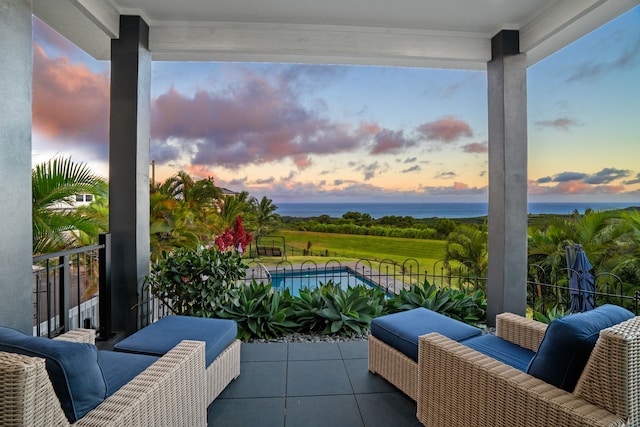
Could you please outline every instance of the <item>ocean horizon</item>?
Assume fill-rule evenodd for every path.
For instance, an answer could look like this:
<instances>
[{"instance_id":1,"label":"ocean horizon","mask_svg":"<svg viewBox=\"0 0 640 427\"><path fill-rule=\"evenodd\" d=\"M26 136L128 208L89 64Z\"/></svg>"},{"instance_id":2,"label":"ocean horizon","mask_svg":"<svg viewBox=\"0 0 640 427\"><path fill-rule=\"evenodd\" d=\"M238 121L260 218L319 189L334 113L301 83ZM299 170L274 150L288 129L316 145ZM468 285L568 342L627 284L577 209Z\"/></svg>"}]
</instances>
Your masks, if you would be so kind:
<instances>
[{"instance_id":1,"label":"ocean horizon","mask_svg":"<svg viewBox=\"0 0 640 427\"><path fill-rule=\"evenodd\" d=\"M274 203L277 207L275 213L284 216L306 218L327 215L334 218L339 218L347 212L355 212L366 213L376 219L386 216L410 216L416 218L468 218L488 216L488 202L473 202L439 203ZM603 210L620 209L635 205L629 202L533 202L528 204L528 214L570 214L576 211L583 213L588 209L599 211Z\"/></svg>"}]
</instances>

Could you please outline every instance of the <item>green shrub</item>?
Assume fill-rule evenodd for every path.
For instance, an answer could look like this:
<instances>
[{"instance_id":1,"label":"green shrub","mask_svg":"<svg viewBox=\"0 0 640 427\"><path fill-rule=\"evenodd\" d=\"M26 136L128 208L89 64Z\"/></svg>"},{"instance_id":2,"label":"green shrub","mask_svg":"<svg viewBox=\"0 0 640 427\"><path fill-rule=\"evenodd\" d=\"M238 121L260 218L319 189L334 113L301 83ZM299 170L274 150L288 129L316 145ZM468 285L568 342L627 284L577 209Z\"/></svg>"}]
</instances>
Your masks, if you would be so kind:
<instances>
[{"instance_id":1,"label":"green shrub","mask_svg":"<svg viewBox=\"0 0 640 427\"><path fill-rule=\"evenodd\" d=\"M294 317L301 326L301 330L329 334L349 335L366 333L370 329L371 319L384 313L385 309L384 299L385 295L383 291L377 288L369 288L362 286L349 287L343 290L338 283L330 282L312 290L300 290L300 298L294 299Z\"/></svg>"},{"instance_id":2,"label":"green shrub","mask_svg":"<svg viewBox=\"0 0 640 427\"><path fill-rule=\"evenodd\" d=\"M273 290L270 284L257 283L254 279L250 285L237 288L231 291L234 296L230 302L222 307L218 314L220 317L235 320L238 326L238 338L245 340L252 338L263 338L268 339L287 334L297 328L298 324L290 319L293 313L292 306L293 299L288 288L281 292Z\"/></svg>"},{"instance_id":3,"label":"green shrub","mask_svg":"<svg viewBox=\"0 0 640 427\"><path fill-rule=\"evenodd\" d=\"M169 252L163 251L158 261L152 264L151 272L145 279L145 284L154 296L161 300L176 314L203 317L213 317L222 306L230 302L234 295L228 291L234 288L239 280L245 277L248 266L244 263L241 257L234 252L221 252L215 247L209 248L201 247L195 250L184 248L176 248Z\"/></svg>"},{"instance_id":4,"label":"green shrub","mask_svg":"<svg viewBox=\"0 0 640 427\"><path fill-rule=\"evenodd\" d=\"M540 322L548 324L553 320L564 316L568 314L563 308L558 309L558 306L555 306L550 309L546 310L546 313L542 313L538 311L534 311L533 315L534 319Z\"/></svg>"},{"instance_id":5,"label":"green shrub","mask_svg":"<svg viewBox=\"0 0 640 427\"><path fill-rule=\"evenodd\" d=\"M388 303L390 311L401 311L408 310L419 307L423 307L469 324L474 324L481 323L486 321L486 299L483 291L479 290L469 295L460 290L451 288L438 288L434 285L430 284L425 280L422 285L415 285L408 290L402 289L399 294L389 299Z\"/></svg>"}]
</instances>

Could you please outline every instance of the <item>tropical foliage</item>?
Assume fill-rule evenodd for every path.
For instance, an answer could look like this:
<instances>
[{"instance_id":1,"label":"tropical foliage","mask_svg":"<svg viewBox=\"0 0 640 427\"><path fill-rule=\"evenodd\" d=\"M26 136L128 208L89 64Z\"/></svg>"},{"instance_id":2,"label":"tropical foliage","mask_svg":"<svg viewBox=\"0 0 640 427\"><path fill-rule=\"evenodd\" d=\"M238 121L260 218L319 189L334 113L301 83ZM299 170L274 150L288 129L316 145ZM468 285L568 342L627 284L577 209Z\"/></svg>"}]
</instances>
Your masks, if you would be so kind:
<instances>
[{"instance_id":1,"label":"tropical foliage","mask_svg":"<svg viewBox=\"0 0 640 427\"><path fill-rule=\"evenodd\" d=\"M213 317L220 310L222 306L231 302L235 295L232 291L240 279L245 278L247 266L235 251L221 251L216 247L201 247L194 250L183 248L177 248L169 252L163 251L159 260L152 265L150 274L145 278L145 282L150 292L168 306L173 313L199 317Z\"/></svg>"},{"instance_id":2,"label":"tropical foliage","mask_svg":"<svg viewBox=\"0 0 640 427\"><path fill-rule=\"evenodd\" d=\"M536 272L542 282L566 284L568 268L565 247L580 244L594 268L594 274L608 272L618 275L627 290L631 291L640 284L640 263L638 259L640 240L639 211L626 212L608 211L601 212L589 211L584 214L575 213L568 217L554 217L544 226L529 230L529 264L538 266Z\"/></svg>"},{"instance_id":3,"label":"tropical foliage","mask_svg":"<svg viewBox=\"0 0 640 427\"><path fill-rule=\"evenodd\" d=\"M461 225L448 235L445 251L445 259L450 265L453 260L469 273L478 277L486 277L488 265L488 250L487 246L488 238L488 234L486 230L472 225Z\"/></svg>"},{"instance_id":4,"label":"tropical foliage","mask_svg":"<svg viewBox=\"0 0 640 427\"><path fill-rule=\"evenodd\" d=\"M195 180L182 171L160 184L151 184L150 207L151 259L156 261L161 253L178 247L194 249L201 245L212 245L217 237L222 236L223 241L228 240L240 216L245 223L240 225L247 228L252 233L244 235L245 239L242 243L243 250L251 240L251 236L273 231L277 229L279 216L275 214L276 207L271 200L265 197L259 202L245 191L235 194L223 195L221 189L216 187L212 178Z\"/></svg>"},{"instance_id":5,"label":"tropical foliage","mask_svg":"<svg viewBox=\"0 0 640 427\"><path fill-rule=\"evenodd\" d=\"M107 227L107 217L103 214L106 209L107 191L107 185L104 179L93 174L86 164L73 162L70 158L57 157L37 165L32 169L32 220L33 254L53 252L88 243L95 243L99 232L104 231ZM101 203L102 209L72 209L77 194L92 194Z\"/></svg>"},{"instance_id":6,"label":"tropical foliage","mask_svg":"<svg viewBox=\"0 0 640 427\"><path fill-rule=\"evenodd\" d=\"M270 284L258 283L254 281L249 285L233 289L231 302L223 306L218 313L219 317L236 320L238 328L238 338L246 340L252 338L272 338L283 335L298 328L298 324L290 319L294 317L292 308L293 298L288 290L281 292L273 292Z\"/></svg>"},{"instance_id":7,"label":"tropical foliage","mask_svg":"<svg viewBox=\"0 0 640 427\"><path fill-rule=\"evenodd\" d=\"M349 287L342 289L339 284L329 281L328 283L312 290L304 290L300 292L300 298L294 299L294 310L299 323L307 326L309 331L343 335L362 334L369 329L372 318L379 316L385 312L385 293L380 289L361 286Z\"/></svg>"},{"instance_id":8,"label":"tropical foliage","mask_svg":"<svg viewBox=\"0 0 640 427\"><path fill-rule=\"evenodd\" d=\"M397 295L387 301L391 311L402 311L422 307L443 314L447 316L466 323L475 324L485 321L487 304L484 292L480 289L470 294L457 289L447 288L439 288L425 280L422 284L413 285L409 290L404 289Z\"/></svg>"}]
</instances>

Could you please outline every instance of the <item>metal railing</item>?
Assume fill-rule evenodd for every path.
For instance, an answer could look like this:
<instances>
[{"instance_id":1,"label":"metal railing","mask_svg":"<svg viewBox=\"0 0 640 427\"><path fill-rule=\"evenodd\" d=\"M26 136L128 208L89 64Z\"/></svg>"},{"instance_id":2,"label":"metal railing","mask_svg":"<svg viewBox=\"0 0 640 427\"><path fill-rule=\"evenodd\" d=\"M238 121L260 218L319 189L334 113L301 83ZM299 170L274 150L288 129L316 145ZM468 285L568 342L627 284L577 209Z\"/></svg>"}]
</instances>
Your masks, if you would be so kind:
<instances>
[{"instance_id":1,"label":"metal railing","mask_svg":"<svg viewBox=\"0 0 640 427\"><path fill-rule=\"evenodd\" d=\"M368 286L378 286L390 295L424 282L438 286L463 290L469 294L481 289L486 294L487 280L481 272L481 267L469 261L452 265L445 260L437 261L430 272L420 268L419 262L412 258L408 258L401 264L388 260L377 261L365 259L349 262L340 262L332 258L322 264L309 259L296 266L284 259L269 268L256 261L250 261L245 278L240 282L245 285L253 281L272 284L275 289L289 289L294 295L297 289L304 288L312 289L328 282L339 283L344 287L364 284ZM544 275L544 271L540 266L530 265L530 270L539 274L530 273L527 283L527 305L532 309L546 315L547 311L554 308L561 313L569 313L571 294L567 281L567 269L563 270L547 284ZM610 273L601 273L595 276L596 289L592 294L597 305L608 303L623 306L638 315L640 307L640 287L630 290L626 289L620 278ZM139 314L143 326L171 313L165 305L146 291L141 294L138 306Z\"/></svg>"},{"instance_id":2,"label":"metal railing","mask_svg":"<svg viewBox=\"0 0 640 427\"><path fill-rule=\"evenodd\" d=\"M534 311L545 315L550 309L560 313L570 313L572 293L583 298L590 296L597 306L605 304L612 304L621 306L638 315L640 307L640 287L626 287L620 276L607 272L600 272L594 276L594 292L572 290L568 283L568 276L575 275L579 280L583 277L578 271L568 268L561 269L547 281L544 268L536 264L529 264L529 277L527 283L527 305Z\"/></svg>"},{"instance_id":3,"label":"metal railing","mask_svg":"<svg viewBox=\"0 0 640 427\"><path fill-rule=\"evenodd\" d=\"M329 281L340 283L342 287L353 286L363 283L370 286L377 286L392 294L396 294L402 289L407 289L418 284L422 284L425 280L440 287L451 287L471 292L477 289L486 290L486 278L481 276L477 267L469 262L452 267L447 261L439 261L435 264L431 273L420 268L419 262L413 258L408 258L401 264L389 259L379 260L362 259L351 262L342 262L332 259L322 264L316 262L312 260L307 260L297 265L285 260L278 262L274 267L268 268L257 262L250 262L244 282L247 283L253 280L266 283L271 281L277 289L289 288L293 293L295 288L307 288L312 289Z\"/></svg>"},{"instance_id":4,"label":"metal railing","mask_svg":"<svg viewBox=\"0 0 640 427\"><path fill-rule=\"evenodd\" d=\"M111 335L110 320L110 234L100 234L98 245L86 246L48 254L33 256L32 260L33 294L33 335L53 337L73 328L97 328L99 337L106 337Z\"/></svg>"}]
</instances>

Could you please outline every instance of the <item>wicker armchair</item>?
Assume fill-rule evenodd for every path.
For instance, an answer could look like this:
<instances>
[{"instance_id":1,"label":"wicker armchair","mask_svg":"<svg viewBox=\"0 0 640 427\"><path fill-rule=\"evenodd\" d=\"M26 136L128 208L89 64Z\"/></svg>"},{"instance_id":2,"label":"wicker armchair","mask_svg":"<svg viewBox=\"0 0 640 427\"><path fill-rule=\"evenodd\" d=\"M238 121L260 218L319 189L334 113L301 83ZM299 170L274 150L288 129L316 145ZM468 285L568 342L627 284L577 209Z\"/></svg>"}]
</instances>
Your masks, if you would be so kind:
<instances>
[{"instance_id":1,"label":"wicker armchair","mask_svg":"<svg viewBox=\"0 0 640 427\"><path fill-rule=\"evenodd\" d=\"M183 341L87 414L72 425L84 426L206 426L206 407L205 354L204 343L197 341ZM45 367L45 359L0 351L0 426L69 426ZM94 343L96 333L92 330L75 330L57 338L61 340Z\"/></svg>"},{"instance_id":2,"label":"wicker armchair","mask_svg":"<svg viewBox=\"0 0 640 427\"><path fill-rule=\"evenodd\" d=\"M505 426L640 426L640 317L636 317L601 331L595 347L573 393L569 393L484 355L436 333L419 337L419 368L417 417L426 427L446 426ZM497 316L497 335L536 352L544 333L545 325L507 313Z\"/></svg>"}]
</instances>

